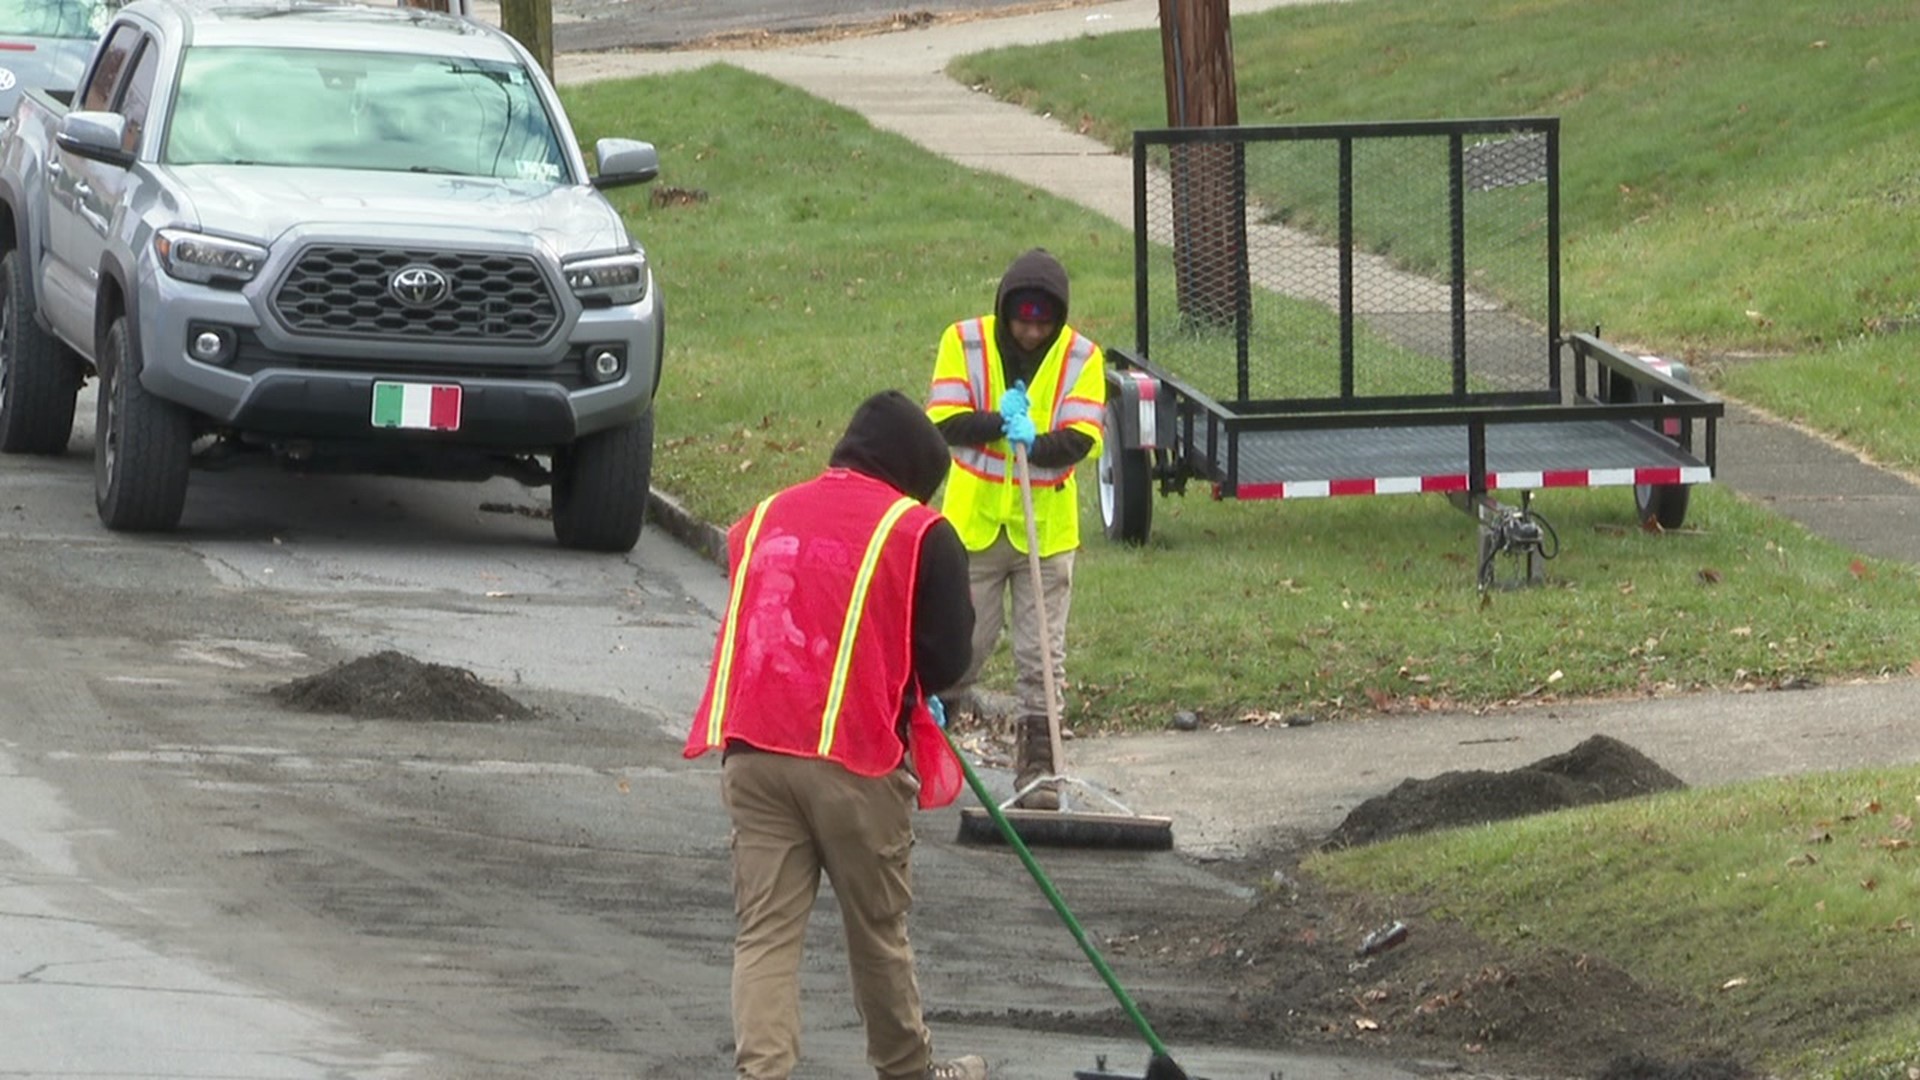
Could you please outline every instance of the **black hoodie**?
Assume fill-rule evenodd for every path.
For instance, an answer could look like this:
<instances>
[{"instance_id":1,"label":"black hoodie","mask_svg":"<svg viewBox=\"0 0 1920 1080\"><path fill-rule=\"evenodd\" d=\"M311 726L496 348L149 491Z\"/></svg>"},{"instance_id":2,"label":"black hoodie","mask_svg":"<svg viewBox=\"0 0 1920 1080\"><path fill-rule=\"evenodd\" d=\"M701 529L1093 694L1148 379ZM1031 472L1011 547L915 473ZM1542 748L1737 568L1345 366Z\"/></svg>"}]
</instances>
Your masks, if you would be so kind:
<instances>
[{"instance_id":1,"label":"black hoodie","mask_svg":"<svg viewBox=\"0 0 1920 1080\"><path fill-rule=\"evenodd\" d=\"M828 464L881 480L923 504L929 504L951 466L946 444L919 404L895 389L870 396L857 407L846 431L832 451ZM968 582L967 553L952 525L943 518L923 535L915 583L912 626L914 669L923 692L934 695L958 682L969 667L974 616Z\"/></svg>"},{"instance_id":2,"label":"black hoodie","mask_svg":"<svg viewBox=\"0 0 1920 1080\"><path fill-rule=\"evenodd\" d=\"M1003 276L995 296L995 347L1001 361L1004 384L1010 387L1022 381L1031 387L1037 369L1068 323L1070 291L1068 273L1058 259L1042 248L1032 248L1014 259ZM1011 333L1007 305L1012 294L1036 289L1056 298L1060 317L1054 334L1033 351L1022 349ZM1036 467L1063 468L1076 464L1092 450L1092 440L1080 432L1063 429L1040 433L1029 452L1029 462ZM946 444L958 446L983 446L1003 437L1002 418L995 412L973 411L951 415L938 425Z\"/></svg>"}]
</instances>

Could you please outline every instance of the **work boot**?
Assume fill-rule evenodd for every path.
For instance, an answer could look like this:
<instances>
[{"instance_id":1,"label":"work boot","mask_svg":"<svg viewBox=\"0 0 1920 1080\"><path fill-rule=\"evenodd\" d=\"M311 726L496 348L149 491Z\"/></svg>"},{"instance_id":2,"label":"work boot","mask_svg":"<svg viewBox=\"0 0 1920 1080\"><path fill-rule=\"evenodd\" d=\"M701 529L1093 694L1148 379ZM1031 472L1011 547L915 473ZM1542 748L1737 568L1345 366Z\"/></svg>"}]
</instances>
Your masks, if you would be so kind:
<instances>
[{"instance_id":1,"label":"work boot","mask_svg":"<svg viewBox=\"0 0 1920 1080\"><path fill-rule=\"evenodd\" d=\"M975 1055L968 1055L950 1061L935 1063L928 1066L925 1075L926 1080L988 1080L989 1075L984 1059Z\"/></svg>"},{"instance_id":2,"label":"work boot","mask_svg":"<svg viewBox=\"0 0 1920 1080\"><path fill-rule=\"evenodd\" d=\"M1015 733L1015 791L1020 790L1042 777L1055 773L1050 733L1046 717L1022 717L1017 723ZM1053 811L1060 809L1060 798L1057 781L1046 781L1019 798L1014 805L1019 809Z\"/></svg>"}]
</instances>

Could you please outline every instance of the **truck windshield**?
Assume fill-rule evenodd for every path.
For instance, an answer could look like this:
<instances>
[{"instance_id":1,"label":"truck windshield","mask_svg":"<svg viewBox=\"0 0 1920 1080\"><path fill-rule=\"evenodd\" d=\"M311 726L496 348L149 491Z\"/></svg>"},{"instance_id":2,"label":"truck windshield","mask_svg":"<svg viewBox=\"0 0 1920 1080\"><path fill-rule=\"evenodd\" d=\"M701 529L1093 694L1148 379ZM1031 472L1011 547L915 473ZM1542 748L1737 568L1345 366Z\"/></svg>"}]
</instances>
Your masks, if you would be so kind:
<instances>
[{"instance_id":1,"label":"truck windshield","mask_svg":"<svg viewBox=\"0 0 1920 1080\"><path fill-rule=\"evenodd\" d=\"M121 0L0 0L0 36L90 40L98 37L113 14L121 5Z\"/></svg>"},{"instance_id":2,"label":"truck windshield","mask_svg":"<svg viewBox=\"0 0 1920 1080\"><path fill-rule=\"evenodd\" d=\"M207 47L187 51L161 160L176 165L215 163L403 171L569 183L570 171L548 112L527 71L517 64L459 58L293 48Z\"/></svg>"}]
</instances>

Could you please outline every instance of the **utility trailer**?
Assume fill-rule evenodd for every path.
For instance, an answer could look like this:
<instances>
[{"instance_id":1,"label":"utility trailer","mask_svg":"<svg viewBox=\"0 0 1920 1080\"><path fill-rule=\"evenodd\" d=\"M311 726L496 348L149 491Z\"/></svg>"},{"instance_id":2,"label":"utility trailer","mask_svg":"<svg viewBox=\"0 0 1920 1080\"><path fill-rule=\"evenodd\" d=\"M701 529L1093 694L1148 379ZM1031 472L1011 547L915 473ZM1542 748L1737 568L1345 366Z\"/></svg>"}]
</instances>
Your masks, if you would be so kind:
<instances>
[{"instance_id":1,"label":"utility trailer","mask_svg":"<svg viewBox=\"0 0 1920 1080\"><path fill-rule=\"evenodd\" d=\"M1109 539L1142 544L1150 534L1154 494L1184 493L1190 479L1206 482L1217 500L1403 493L1442 493L1479 520L1478 586L1494 585L1496 555L1523 560L1526 581L1539 581L1559 539L1530 503L1535 490L1559 487L1631 486L1641 525L1672 530L1684 524L1690 486L1712 479L1721 402L1691 386L1684 365L1624 352L1591 333L1565 333L1561 324L1558 119L1532 118L1143 130L1134 135L1136 346L1108 349L1107 450L1097 466L1101 513ZM1502 505L1494 491L1519 493L1519 506Z\"/></svg>"}]
</instances>

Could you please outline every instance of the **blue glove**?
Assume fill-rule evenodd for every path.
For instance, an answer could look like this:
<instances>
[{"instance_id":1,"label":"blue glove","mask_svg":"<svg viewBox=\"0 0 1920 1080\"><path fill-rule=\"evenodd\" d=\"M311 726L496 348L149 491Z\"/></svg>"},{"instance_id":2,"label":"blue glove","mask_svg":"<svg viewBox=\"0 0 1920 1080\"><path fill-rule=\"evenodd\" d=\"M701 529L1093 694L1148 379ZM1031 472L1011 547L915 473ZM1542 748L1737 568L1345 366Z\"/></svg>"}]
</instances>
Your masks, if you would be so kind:
<instances>
[{"instance_id":1,"label":"blue glove","mask_svg":"<svg viewBox=\"0 0 1920 1080\"><path fill-rule=\"evenodd\" d=\"M1022 379L1002 394L999 403L999 411L1004 419L1011 420L1016 417L1028 417L1030 410L1030 401Z\"/></svg>"},{"instance_id":2,"label":"blue glove","mask_svg":"<svg viewBox=\"0 0 1920 1080\"><path fill-rule=\"evenodd\" d=\"M939 728L944 729L947 725L947 717L943 702L938 697L930 696L926 698L926 703L935 723Z\"/></svg>"},{"instance_id":3,"label":"blue glove","mask_svg":"<svg viewBox=\"0 0 1920 1080\"><path fill-rule=\"evenodd\" d=\"M1030 417L1023 415L1007 418L1004 422L1005 436L1009 442L1023 446L1030 450L1035 440L1037 432L1034 424Z\"/></svg>"}]
</instances>

